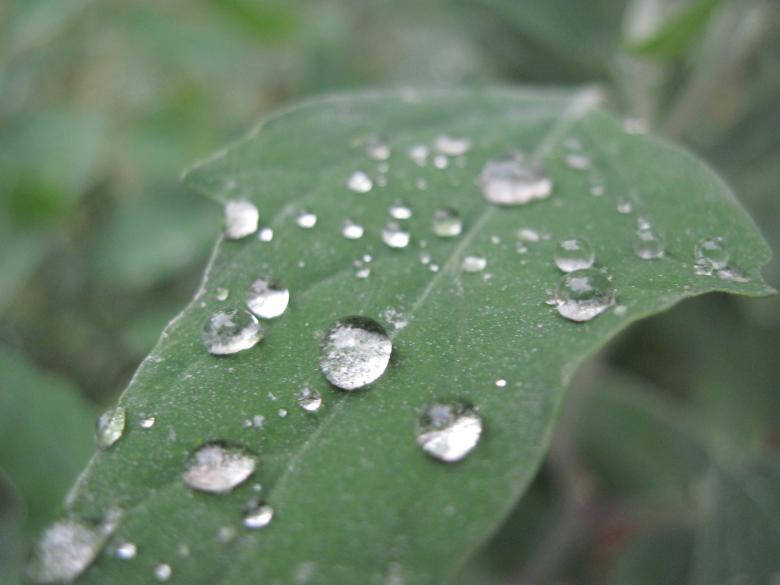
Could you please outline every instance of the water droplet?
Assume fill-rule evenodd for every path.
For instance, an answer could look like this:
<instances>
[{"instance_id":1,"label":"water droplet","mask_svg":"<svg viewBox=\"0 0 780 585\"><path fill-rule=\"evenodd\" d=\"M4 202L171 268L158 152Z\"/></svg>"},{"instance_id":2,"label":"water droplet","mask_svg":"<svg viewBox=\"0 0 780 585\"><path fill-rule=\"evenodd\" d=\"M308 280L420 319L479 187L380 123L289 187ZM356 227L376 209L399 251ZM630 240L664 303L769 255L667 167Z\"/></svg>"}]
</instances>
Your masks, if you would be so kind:
<instances>
[{"instance_id":1,"label":"water droplet","mask_svg":"<svg viewBox=\"0 0 780 585\"><path fill-rule=\"evenodd\" d=\"M552 182L549 176L516 158L506 158L488 161L483 168L480 177L480 182L483 194L489 202L500 205L519 205L528 203L533 200L546 198L552 193Z\"/></svg>"},{"instance_id":2,"label":"water droplet","mask_svg":"<svg viewBox=\"0 0 780 585\"><path fill-rule=\"evenodd\" d=\"M578 153L568 153L565 158L566 165L571 169L580 171L589 169L591 165L591 159L586 155Z\"/></svg>"},{"instance_id":3,"label":"water droplet","mask_svg":"<svg viewBox=\"0 0 780 585\"><path fill-rule=\"evenodd\" d=\"M271 242L274 236L274 232L272 228L268 227L264 227L260 229L258 235L258 239L263 242Z\"/></svg>"},{"instance_id":4,"label":"water droplet","mask_svg":"<svg viewBox=\"0 0 780 585\"><path fill-rule=\"evenodd\" d=\"M378 136L372 136L367 142L365 146L365 152L367 156L375 160L387 160L391 155L391 148Z\"/></svg>"},{"instance_id":5,"label":"water droplet","mask_svg":"<svg viewBox=\"0 0 780 585\"><path fill-rule=\"evenodd\" d=\"M404 203L400 201L397 201L390 207L389 212L391 217L398 220L403 220L411 218L412 214L412 210Z\"/></svg>"},{"instance_id":6,"label":"water droplet","mask_svg":"<svg viewBox=\"0 0 780 585\"><path fill-rule=\"evenodd\" d=\"M633 207L632 203L628 200L623 198L619 198L617 202L616 208L619 213L624 214L632 213Z\"/></svg>"},{"instance_id":7,"label":"water droplet","mask_svg":"<svg viewBox=\"0 0 780 585\"><path fill-rule=\"evenodd\" d=\"M416 145L411 147L408 151L409 156L417 165L422 166L426 164L429 153L428 147L424 145Z\"/></svg>"},{"instance_id":8,"label":"water droplet","mask_svg":"<svg viewBox=\"0 0 780 585\"><path fill-rule=\"evenodd\" d=\"M360 316L350 316L339 321L329 329L323 342L319 364L324 375L336 387L346 390L356 390L374 382L385 372L392 352L392 342L381 325L372 319Z\"/></svg>"},{"instance_id":9,"label":"water droplet","mask_svg":"<svg viewBox=\"0 0 780 585\"><path fill-rule=\"evenodd\" d=\"M296 218L296 222L298 226L304 229L310 229L316 225L318 217L312 212L308 210L303 210L299 212Z\"/></svg>"},{"instance_id":10,"label":"water droplet","mask_svg":"<svg viewBox=\"0 0 780 585\"><path fill-rule=\"evenodd\" d=\"M386 245L392 248L404 248L408 246L411 236L409 231L403 228L397 222L389 222L382 231L382 239Z\"/></svg>"},{"instance_id":11,"label":"water droplet","mask_svg":"<svg viewBox=\"0 0 780 585\"><path fill-rule=\"evenodd\" d=\"M487 262L485 258L481 256L470 255L463 258L462 265L461 267L463 271L472 273L481 271L485 269Z\"/></svg>"},{"instance_id":12,"label":"water droplet","mask_svg":"<svg viewBox=\"0 0 780 585\"><path fill-rule=\"evenodd\" d=\"M225 311L219 311L210 316L206 322L202 331L202 339L209 353L216 355L227 355L251 348L263 338L264 332L256 317L249 312L244 310L233 309Z\"/></svg>"},{"instance_id":13,"label":"water droplet","mask_svg":"<svg viewBox=\"0 0 780 585\"><path fill-rule=\"evenodd\" d=\"M602 183L597 183L592 185L590 191L591 195L595 196L600 197L604 195L606 191L606 186Z\"/></svg>"},{"instance_id":14,"label":"water droplet","mask_svg":"<svg viewBox=\"0 0 780 585\"><path fill-rule=\"evenodd\" d=\"M305 411L310 413L317 412L320 408L322 404L322 398L319 392L305 386L299 393L297 398L299 406Z\"/></svg>"},{"instance_id":15,"label":"water droplet","mask_svg":"<svg viewBox=\"0 0 780 585\"><path fill-rule=\"evenodd\" d=\"M560 241L557 246L554 259L556 265L562 272L570 272L582 269L589 268L593 265L595 258L594 250L587 240L580 238L572 238Z\"/></svg>"},{"instance_id":16,"label":"water droplet","mask_svg":"<svg viewBox=\"0 0 780 585\"><path fill-rule=\"evenodd\" d=\"M226 301L229 296L229 290L226 288L221 287L216 289L215 298L219 301Z\"/></svg>"},{"instance_id":17,"label":"water droplet","mask_svg":"<svg viewBox=\"0 0 780 585\"><path fill-rule=\"evenodd\" d=\"M496 379L495 385L500 388L502 388L506 387L507 381L504 379L498 379L497 381Z\"/></svg>"},{"instance_id":18,"label":"water droplet","mask_svg":"<svg viewBox=\"0 0 780 585\"><path fill-rule=\"evenodd\" d=\"M171 578L172 572L171 566L165 563L161 563L156 565L154 569L154 575L157 580L161 582L164 582Z\"/></svg>"},{"instance_id":19,"label":"water droplet","mask_svg":"<svg viewBox=\"0 0 780 585\"><path fill-rule=\"evenodd\" d=\"M274 514L274 510L270 505L262 504L251 508L245 515L243 521L245 527L252 529L259 529L268 526L272 521Z\"/></svg>"},{"instance_id":20,"label":"water droplet","mask_svg":"<svg viewBox=\"0 0 780 585\"><path fill-rule=\"evenodd\" d=\"M718 270L718 277L724 280L737 283L746 283L751 282L751 278L746 275L739 269L733 266L726 266L728 267Z\"/></svg>"},{"instance_id":21,"label":"water droplet","mask_svg":"<svg viewBox=\"0 0 780 585\"><path fill-rule=\"evenodd\" d=\"M240 239L252 234L257 231L259 218L259 213L255 205L246 200L234 200L227 202L224 209L225 215L225 233L227 238L232 239Z\"/></svg>"},{"instance_id":22,"label":"water droplet","mask_svg":"<svg viewBox=\"0 0 780 585\"><path fill-rule=\"evenodd\" d=\"M522 228L517 231L517 236L521 241L528 242L539 242L541 238L539 233L535 230L530 228Z\"/></svg>"},{"instance_id":23,"label":"water droplet","mask_svg":"<svg viewBox=\"0 0 780 585\"><path fill-rule=\"evenodd\" d=\"M422 177L420 177L415 180L415 186L420 190L426 190L428 186L428 183L426 179Z\"/></svg>"},{"instance_id":24,"label":"water droplet","mask_svg":"<svg viewBox=\"0 0 780 585\"><path fill-rule=\"evenodd\" d=\"M369 278L371 271L370 267L361 266L356 268L355 273L356 278L363 280Z\"/></svg>"},{"instance_id":25,"label":"water droplet","mask_svg":"<svg viewBox=\"0 0 780 585\"><path fill-rule=\"evenodd\" d=\"M651 226L644 224L636 233L634 243L634 250L637 256L642 259L649 260L657 259L664 256L665 248L663 239Z\"/></svg>"},{"instance_id":26,"label":"water droplet","mask_svg":"<svg viewBox=\"0 0 780 585\"><path fill-rule=\"evenodd\" d=\"M370 177L364 171L355 171L349 178L347 182L347 187L352 191L356 193L368 193L373 188L373 183Z\"/></svg>"},{"instance_id":27,"label":"water droplet","mask_svg":"<svg viewBox=\"0 0 780 585\"><path fill-rule=\"evenodd\" d=\"M497 245L501 243L501 239L500 236L496 235L492 235L491 237L490 235L490 242L495 245Z\"/></svg>"},{"instance_id":28,"label":"water droplet","mask_svg":"<svg viewBox=\"0 0 780 585\"><path fill-rule=\"evenodd\" d=\"M232 542L236 538L237 534L235 529L231 526L223 526L218 529L216 538L218 542L225 544Z\"/></svg>"},{"instance_id":29,"label":"water droplet","mask_svg":"<svg viewBox=\"0 0 780 585\"><path fill-rule=\"evenodd\" d=\"M478 443L482 430L482 420L471 408L459 403L437 403L426 408L420 419L417 436L417 442L426 453L442 461L449 462L459 461L469 454Z\"/></svg>"},{"instance_id":30,"label":"water droplet","mask_svg":"<svg viewBox=\"0 0 780 585\"><path fill-rule=\"evenodd\" d=\"M97 422L96 439L99 447L105 449L111 446L119 440L124 432L126 421L126 412L124 407L120 406L116 407L107 411L100 416Z\"/></svg>"},{"instance_id":31,"label":"water droplet","mask_svg":"<svg viewBox=\"0 0 780 585\"><path fill-rule=\"evenodd\" d=\"M449 160L446 155L440 154L436 154L433 159L433 164L435 168L440 169L446 169L449 165Z\"/></svg>"},{"instance_id":32,"label":"water droplet","mask_svg":"<svg viewBox=\"0 0 780 585\"><path fill-rule=\"evenodd\" d=\"M287 409L283 408L279 408L281 409L278 409L277 414L280 418L285 418L288 414L288 413Z\"/></svg>"},{"instance_id":33,"label":"water droplet","mask_svg":"<svg viewBox=\"0 0 780 585\"><path fill-rule=\"evenodd\" d=\"M343 224L341 233L343 237L347 239L354 240L362 238L364 231L363 226L356 223L350 219L346 219Z\"/></svg>"},{"instance_id":34,"label":"water droplet","mask_svg":"<svg viewBox=\"0 0 780 585\"><path fill-rule=\"evenodd\" d=\"M139 426L144 429L149 429L153 427L156 421L156 417L152 416L151 416L144 418L139 422Z\"/></svg>"},{"instance_id":35,"label":"water droplet","mask_svg":"<svg viewBox=\"0 0 780 585\"><path fill-rule=\"evenodd\" d=\"M269 277L263 277L254 281L250 286L246 299L246 303L249 309L257 316L264 319L270 319L278 317L284 313L289 303L290 294L288 289L278 281Z\"/></svg>"},{"instance_id":36,"label":"water droplet","mask_svg":"<svg viewBox=\"0 0 780 585\"><path fill-rule=\"evenodd\" d=\"M257 458L239 447L232 446L219 442L213 442L205 444L195 451L191 457L186 470L182 476L186 484L193 489L213 493L227 493L248 479L255 470L257 465Z\"/></svg>"},{"instance_id":37,"label":"water droplet","mask_svg":"<svg viewBox=\"0 0 780 585\"><path fill-rule=\"evenodd\" d=\"M458 156L466 154L471 149L472 145L471 141L466 138L456 138L445 134L438 137L435 141L435 149L440 153L449 156Z\"/></svg>"},{"instance_id":38,"label":"water droplet","mask_svg":"<svg viewBox=\"0 0 780 585\"><path fill-rule=\"evenodd\" d=\"M49 583L70 582L77 577L93 562L105 541L106 534L96 527L91 527L74 520L64 520L55 523L45 531L36 546L33 558L27 570L27 577L35 583Z\"/></svg>"},{"instance_id":39,"label":"water droplet","mask_svg":"<svg viewBox=\"0 0 780 585\"><path fill-rule=\"evenodd\" d=\"M572 321L582 322L591 320L614 304L616 293L607 276L596 269L588 268L567 273L563 278L558 288L554 302L560 315Z\"/></svg>"},{"instance_id":40,"label":"water droplet","mask_svg":"<svg viewBox=\"0 0 780 585\"><path fill-rule=\"evenodd\" d=\"M432 226L432 230L434 234L440 237L454 237L460 235L462 231L462 221L460 215L457 210L449 207L444 207L436 210L433 216Z\"/></svg>"},{"instance_id":41,"label":"water droplet","mask_svg":"<svg viewBox=\"0 0 780 585\"><path fill-rule=\"evenodd\" d=\"M115 556L120 559L124 560L128 560L132 559L136 556L137 552L137 547L134 543L127 541L123 541L116 546L115 551Z\"/></svg>"},{"instance_id":42,"label":"water droplet","mask_svg":"<svg viewBox=\"0 0 780 585\"><path fill-rule=\"evenodd\" d=\"M727 248L723 237L713 237L699 241L695 248L696 273L703 275L711 275L714 271L722 269L726 267L730 258L730 254Z\"/></svg>"}]
</instances>

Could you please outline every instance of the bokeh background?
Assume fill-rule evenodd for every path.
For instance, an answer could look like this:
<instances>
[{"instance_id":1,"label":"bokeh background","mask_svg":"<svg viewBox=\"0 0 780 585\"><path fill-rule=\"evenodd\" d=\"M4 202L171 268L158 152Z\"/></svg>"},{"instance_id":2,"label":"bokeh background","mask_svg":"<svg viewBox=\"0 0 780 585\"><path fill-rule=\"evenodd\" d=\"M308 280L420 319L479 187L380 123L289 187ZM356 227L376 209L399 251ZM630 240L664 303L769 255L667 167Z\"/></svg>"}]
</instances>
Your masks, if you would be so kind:
<instances>
[{"instance_id":1,"label":"bokeh background","mask_svg":"<svg viewBox=\"0 0 780 585\"><path fill-rule=\"evenodd\" d=\"M477 86L487 84L602 84L613 112L692 148L726 178L776 251L780 240L780 2L767 0L113 0L0 0L0 584L14 584L32 536L55 515L70 483L91 454L95 414L113 402L164 326L193 294L221 221L221 209L181 186L178 173L196 159L237 138L272 108L306 96L370 86ZM574 384L550 457L528 495L495 538L467 567L461 583L720 583L709 565L729 563L722 574L780 578L780 566L771 558L780 548L780 505L745 489L780 490L777 456L780 437L780 303L777 298L744 299L709 294L631 328L582 370ZM718 562L718 552L747 543L754 552ZM746 497L761 501L757 519L737 504ZM778 258L765 271L771 285L780 286ZM752 527L741 532L733 524L740 518Z\"/></svg>"}]
</instances>

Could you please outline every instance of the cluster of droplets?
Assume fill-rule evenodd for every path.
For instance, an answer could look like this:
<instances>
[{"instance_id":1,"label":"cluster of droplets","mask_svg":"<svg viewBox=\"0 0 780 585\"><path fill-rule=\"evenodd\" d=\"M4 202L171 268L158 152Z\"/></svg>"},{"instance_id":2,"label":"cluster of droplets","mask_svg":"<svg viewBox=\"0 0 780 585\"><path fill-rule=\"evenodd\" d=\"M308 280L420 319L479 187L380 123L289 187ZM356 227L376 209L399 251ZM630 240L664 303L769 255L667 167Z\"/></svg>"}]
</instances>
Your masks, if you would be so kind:
<instances>
[{"instance_id":1,"label":"cluster of droplets","mask_svg":"<svg viewBox=\"0 0 780 585\"><path fill-rule=\"evenodd\" d=\"M726 239L720 236L702 239L695 247L694 252L695 261L694 268L696 275L710 276L716 275L723 280L740 283L750 282L750 278L745 275L740 269L730 263L731 255L726 244Z\"/></svg>"}]
</instances>

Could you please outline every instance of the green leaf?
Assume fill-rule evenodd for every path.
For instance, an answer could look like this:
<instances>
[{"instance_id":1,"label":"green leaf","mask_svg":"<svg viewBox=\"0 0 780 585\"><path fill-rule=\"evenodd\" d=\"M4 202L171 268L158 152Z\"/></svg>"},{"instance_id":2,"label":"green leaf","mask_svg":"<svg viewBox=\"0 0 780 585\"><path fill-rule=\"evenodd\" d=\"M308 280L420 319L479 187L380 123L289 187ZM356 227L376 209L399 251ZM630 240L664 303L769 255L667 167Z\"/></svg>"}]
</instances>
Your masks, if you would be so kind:
<instances>
[{"instance_id":1,"label":"green leaf","mask_svg":"<svg viewBox=\"0 0 780 585\"><path fill-rule=\"evenodd\" d=\"M156 563L168 562L178 583L292 582L310 571L312 582L366 585L401 580L408 585L445 582L496 528L529 484L545 451L565 386L578 364L631 322L711 289L758 295L770 293L759 273L770 252L721 179L690 154L650 137L626 134L612 117L595 109L596 92L493 90L476 91L383 92L334 97L291 108L268 120L248 137L188 172L188 184L219 201L249 196L275 234L272 242L219 240L197 297L166 330L120 400L128 415L127 431L111 449L97 453L73 489L68 514L95 520L117 506L124 512L114 537L136 542L140 554L130 563L102 554L78 582L147 583ZM384 375L367 390L348 393L331 388L318 370L319 338L337 319L360 314L382 322L393 338L393 360ZM586 324L567 321L544 302L562 277L551 260L558 238L585 237L594 245L598 265L609 270L625 313L608 311ZM259 346L222 359L207 354L200 336L205 320L221 307L241 307L250 282L269 272L290 287L291 303L283 317L265 323L266 337ZM480 443L464 461L448 465L430 459L415 443L420 410L433 402L453 399L474 403L486 426ZM517 149L546 168L554 183L551 199L519 207L492 207L474 184L485 162ZM206 441L235 443L257 454L261 463L253 480L223 496L193 492L181 480L189 455ZM733 262L751 279L747 283L694 275L693 251L697 241L712 236L726 237ZM360 168L377 178L376 167L358 144L378 131L392 148L387 185L359 195L346 188L347 177ZM417 166L405 153L414 144L428 144L444 133L472 139L474 148L461 160L452 159L447 169ZM411 246L390 250L379 237L390 205L399 197L411 205ZM638 214L649 219L666 240L666 257L655 261L639 260L632 248ZM456 207L465 222L462 236L436 238L429 227L435 208ZM262 498L276 509L273 522L260 532L242 528L243 507L252 498ZM573 170L564 162L569 137L576 137L592 162L592 173ZM304 385L322 392L325 405L315 414L302 411L295 398ZM551 236L517 253L516 231L523 226ZM483 273L460 272L464 256L481 253L488 263ZM346 240L339 233L347 216L366 227L361 240ZM305 208L318 214L317 226L306 231L296 225L296 214ZM353 262L371 254L369 279L355 278ZM618 197L631 197L635 213L617 213ZM266 417L262 429L244 426L255 414ZM423 243L438 271L419 261ZM604 196L590 195L593 178L604 184ZM157 420L151 429L140 428L139 420L152 414ZM227 302L215 298L220 286L231 291ZM235 530L235 539L217 538L225 527ZM178 552L184 544L191 554L183 559Z\"/></svg>"}]
</instances>

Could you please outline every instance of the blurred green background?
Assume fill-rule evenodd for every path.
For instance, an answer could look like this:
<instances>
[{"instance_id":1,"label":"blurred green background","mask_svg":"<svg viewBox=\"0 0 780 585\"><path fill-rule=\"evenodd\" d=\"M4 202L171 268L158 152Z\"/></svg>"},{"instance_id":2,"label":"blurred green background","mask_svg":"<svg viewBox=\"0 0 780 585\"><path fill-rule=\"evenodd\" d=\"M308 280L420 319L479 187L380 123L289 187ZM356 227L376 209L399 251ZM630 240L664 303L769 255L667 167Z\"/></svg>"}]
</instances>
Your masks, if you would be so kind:
<instances>
[{"instance_id":1,"label":"blurred green background","mask_svg":"<svg viewBox=\"0 0 780 585\"><path fill-rule=\"evenodd\" d=\"M263 114L288 101L325 92L370 86L601 83L613 111L690 147L724 175L777 251L780 235L780 4L775 0L165 0L0 0L0 585L16 582L19 564L35 532L56 514L66 490L90 455L95 414L113 402L163 328L193 294L221 222L221 209L180 186L177 175L188 164L245 133ZM724 575L780 579L780 469L777 458L780 441L780 301L709 295L631 328L581 372L575 383L551 455L528 496L463 574L462 583L716 583ZM765 272L771 285L780 286L780 261L776 258ZM741 519L752 527L741 534L734 524Z\"/></svg>"}]
</instances>

